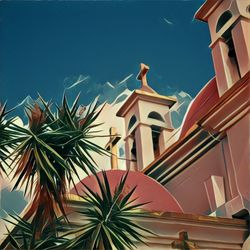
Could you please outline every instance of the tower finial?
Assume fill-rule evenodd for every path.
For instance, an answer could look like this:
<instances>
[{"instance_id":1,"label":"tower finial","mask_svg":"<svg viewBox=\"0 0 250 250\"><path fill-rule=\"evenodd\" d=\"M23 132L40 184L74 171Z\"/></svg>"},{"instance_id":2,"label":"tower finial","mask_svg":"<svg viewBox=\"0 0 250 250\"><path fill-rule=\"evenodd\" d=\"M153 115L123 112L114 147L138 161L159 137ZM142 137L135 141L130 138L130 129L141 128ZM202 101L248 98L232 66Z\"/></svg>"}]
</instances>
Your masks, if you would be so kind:
<instances>
[{"instance_id":1,"label":"tower finial","mask_svg":"<svg viewBox=\"0 0 250 250\"><path fill-rule=\"evenodd\" d=\"M150 68L150 67L142 63L140 65L140 71L137 77L138 78L136 79L141 81L141 87L140 89L147 92L154 93L156 92L148 85L147 80L147 73Z\"/></svg>"}]
</instances>

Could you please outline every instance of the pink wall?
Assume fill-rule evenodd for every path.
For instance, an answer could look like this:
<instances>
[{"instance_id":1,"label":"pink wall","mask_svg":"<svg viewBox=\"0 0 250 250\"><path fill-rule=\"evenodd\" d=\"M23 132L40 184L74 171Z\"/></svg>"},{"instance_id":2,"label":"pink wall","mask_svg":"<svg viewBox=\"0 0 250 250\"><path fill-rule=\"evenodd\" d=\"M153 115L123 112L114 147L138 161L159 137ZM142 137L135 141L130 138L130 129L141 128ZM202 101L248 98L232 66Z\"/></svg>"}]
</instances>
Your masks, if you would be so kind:
<instances>
[{"instance_id":1,"label":"pink wall","mask_svg":"<svg viewBox=\"0 0 250 250\"><path fill-rule=\"evenodd\" d=\"M209 214L215 211L219 211L221 216L230 217L243 209L250 209L250 175L249 152L249 144L250 140L249 129L250 114L247 114L233 126L227 130L226 134L227 136L217 145L167 183L165 187L170 191L180 204L184 211L186 213ZM219 203L221 207L216 207L213 203L211 207L211 200L217 200L221 197L225 197L225 204ZM223 185L220 189L217 182L211 182L211 176L216 176L220 178ZM217 197L212 197L212 195L217 195Z\"/></svg>"},{"instance_id":2,"label":"pink wall","mask_svg":"<svg viewBox=\"0 0 250 250\"><path fill-rule=\"evenodd\" d=\"M231 155L232 160L232 164L233 170L235 174L235 182L238 192L242 195L244 199L250 201L250 175L249 152L249 144L250 140L249 131L250 127L249 125L250 117L249 112L246 116L233 126L227 131L227 135L229 143L229 147Z\"/></svg>"},{"instance_id":3,"label":"pink wall","mask_svg":"<svg viewBox=\"0 0 250 250\"><path fill-rule=\"evenodd\" d=\"M224 159L222 147L222 143L218 144L199 159L182 172L177 176L168 182L165 186L173 195L178 201L183 209L185 213L210 214L211 212L207 195L204 183L213 175L220 176L226 176L226 172ZM228 183L225 181L226 187Z\"/></svg>"}]
</instances>

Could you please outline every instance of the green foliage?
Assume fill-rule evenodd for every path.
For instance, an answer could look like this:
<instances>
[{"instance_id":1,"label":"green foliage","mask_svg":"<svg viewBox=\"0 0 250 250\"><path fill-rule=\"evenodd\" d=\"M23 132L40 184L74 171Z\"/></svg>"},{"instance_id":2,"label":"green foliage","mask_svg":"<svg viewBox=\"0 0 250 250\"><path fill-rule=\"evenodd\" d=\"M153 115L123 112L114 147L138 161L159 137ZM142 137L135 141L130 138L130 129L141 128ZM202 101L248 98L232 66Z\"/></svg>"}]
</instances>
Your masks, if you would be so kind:
<instances>
[{"instance_id":1,"label":"green foliage","mask_svg":"<svg viewBox=\"0 0 250 250\"><path fill-rule=\"evenodd\" d=\"M106 154L104 149L90 141L98 133L95 129L98 125L94 123L101 111L96 105L91 105L89 109L78 105L79 94L71 107L64 95L60 108L56 106L56 112L52 112L52 104L46 102L40 95L38 101L26 106L25 111L29 121L28 127L15 124L13 119L6 120L5 105L0 107L0 159L6 163L6 159L11 162L9 166L13 172L14 189L25 187L25 194L31 195L31 202L24 218L10 214L11 220L6 220L15 226L15 229L8 234L10 245L15 249L105 249L132 249L136 247L135 242L145 243L143 233L152 233L134 222L134 219L149 216L140 209L145 204L139 204L132 198L136 187L126 192L125 187L128 172L121 179L114 192L111 191L109 181L104 171L100 179L96 173L96 165L91 153ZM100 194L93 192L89 187L85 185L84 205L79 212L83 217L83 225L79 228L66 234L62 237L57 236L60 230L64 231L58 222L59 213L67 222L65 209L66 199L66 186L72 183L75 187L73 179L74 174L79 179L78 168L89 174L94 174L100 190ZM66 238L73 235L73 239Z\"/></svg>"},{"instance_id":2,"label":"green foliage","mask_svg":"<svg viewBox=\"0 0 250 250\"><path fill-rule=\"evenodd\" d=\"M12 119L7 120L6 117L6 116L9 112L10 111L6 111L6 104L2 105L0 102L0 171L0 176L2 171L3 172L7 175L6 170L3 165L8 166L6 159L7 159L9 154L9 150L15 146L15 141L14 136L12 132L9 128L10 124L12 123Z\"/></svg>"},{"instance_id":3,"label":"green foliage","mask_svg":"<svg viewBox=\"0 0 250 250\"><path fill-rule=\"evenodd\" d=\"M128 174L128 172L122 177L113 194L110 187L109 181L105 172L102 172L103 181L96 174L95 176L100 190L100 194L93 191L88 186L84 185L86 190L84 197L85 203L79 212L83 217L84 225L69 234L77 234L78 236L68 242L66 249L106 249L106 250L115 248L120 250L127 249L131 249L136 248L135 241L140 242L145 244L143 233L147 233L151 234L153 233L133 222L134 219L139 218L147 217L148 213L142 211L141 208L144 204L136 203L136 199L131 199L136 187L130 190L126 194L124 188Z\"/></svg>"},{"instance_id":4,"label":"green foliage","mask_svg":"<svg viewBox=\"0 0 250 250\"><path fill-rule=\"evenodd\" d=\"M12 161L10 167L13 167L15 183L13 190L24 185L25 185L25 191L32 195L32 205L28 212L28 216L33 218L33 222L37 229L41 231L41 228L46 226L53 222L57 215L57 213L61 213L66 217L64 206L66 191L66 185L73 181L73 174L79 177L77 168L80 168L88 174L95 172L96 165L89 152L93 152L101 154L106 152L103 149L89 140L93 136L91 130L99 125L94 123L101 110L97 111L97 107L92 105L86 112L84 117L78 115L77 111L82 108L78 105L79 94L71 107L70 107L64 95L61 107L57 107L57 113L51 112L51 104L46 102L39 95L39 101L35 102L31 105L26 106L25 112L29 120L29 124L28 128L19 126L11 122L10 127L13 132L17 134L17 145L14 150L9 156Z\"/></svg>"},{"instance_id":5,"label":"green foliage","mask_svg":"<svg viewBox=\"0 0 250 250\"><path fill-rule=\"evenodd\" d=\"M15 226L14 230L11 233L7 227L6 227L8 232L9 242L12 248L12 249L21 250L29 250L34 249L39 250L60 249L59 246L64 243L68 240L64 238L59 236L54 233L54 230L50 230L50 228L49 227L44 229L42 234L40 238L39 239L35 239L35 235L36 229L35 231L34 225L28 222L19 216L17 215L9 215L11 219L6 219L4 220L8 222ZM58 224L54 224L57 226L57 230L60 230L60 224L56 223Z\"/></svg>"}]
</instances>

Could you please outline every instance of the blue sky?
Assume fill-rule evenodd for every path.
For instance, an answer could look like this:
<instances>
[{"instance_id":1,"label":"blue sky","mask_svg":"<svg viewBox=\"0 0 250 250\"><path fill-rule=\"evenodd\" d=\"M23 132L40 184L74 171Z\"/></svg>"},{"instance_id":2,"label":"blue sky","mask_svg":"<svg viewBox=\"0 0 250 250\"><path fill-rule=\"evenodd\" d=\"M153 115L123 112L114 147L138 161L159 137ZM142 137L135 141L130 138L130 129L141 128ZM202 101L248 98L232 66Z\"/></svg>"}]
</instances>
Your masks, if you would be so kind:
<instances>
[{"instance_id":1,"label":"blue sky","mask_svg":"<svg viewBox=\"0 0 250 250\"><path fill-rule=\"evenodd\" d=\"M168 94L170 89L185 91L194 97L197 93L214 74L209 46L210 38L207 24L193 20L194 14L204 1L200 0L148 1L125 1L0 1L0 101L7 100L10 107L19 103L28 95L36 99L38 91L46 99L59 100L65 88L69 87L80 75L84 77L88 76L88 81L76 88L83 92L82 101L89 102L95 97L99 90L105 93L105 88L100 87L108 81L114 85L127 76L133 74L128 83L128 87L134 88L140 85L135 79L141 61L152 67L148 75L150 85L163 94Z\"/></svg>"},{"instance_id":2,"label":"blue sky","mask_svg":"<svg viewBox=\"0 0 250 250\"><path fill-rule=\"evenodd\" d=\"M207 25L193 20L194 12L203 4L203 0L141 1L122 1L0 1L0 101L8 101L8 106L12 107L16 105L29 95L33 98L37 98L37 91L46 99L52 99L58 102L67 87L66 93L72 98L78 91L82 92L82 102L86 104L95 98L99 93L103 97L102 101L106 98L114 99L117 94L127 88L133 89L140 86L135 79L139 69L139 63L143 62L149 65L151 69L148 75L150 85L160 93L168 95L182 90L189 93L193 97L214 74L209 46L210 38ZM21 193L11 193L6 189L2 194L5 201L5 209L12 208L17 212L25 206ZM75 81L84 79L81 83L70 88ZM14 208L13 199L18 206Z\"/></svg>"}]
</instances>

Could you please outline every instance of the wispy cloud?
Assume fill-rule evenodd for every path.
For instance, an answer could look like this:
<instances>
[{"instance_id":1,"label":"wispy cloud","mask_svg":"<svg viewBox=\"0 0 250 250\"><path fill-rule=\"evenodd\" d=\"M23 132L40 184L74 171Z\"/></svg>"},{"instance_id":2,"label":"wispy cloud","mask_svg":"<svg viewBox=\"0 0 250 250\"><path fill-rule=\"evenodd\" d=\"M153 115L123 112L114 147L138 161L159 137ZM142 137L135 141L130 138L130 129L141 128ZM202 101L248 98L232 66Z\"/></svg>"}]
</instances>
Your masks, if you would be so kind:
<instances>
[{"instance_id":1,"label":"wispy cloud","mask_svg":"<svg viewBox=\"0 0 250 250\"><path fill-rule=\"evenodd\" d=\"M171 108L170 112L178 112L176 113L180 114L180 109L185 103L186 102L182 102L180 105L178 102L172 107Z\"/></svg>"},{"instance_id":2,"label":"wispy cloud","mask_svg":"<svg viewBox=\"0 0 250 250\"><path fill-rule=\"evenodd\" d=\"M129 79L134 75L132 74L129 75L119 82L118 85L120 85L127 81Z\"/></svg>"},{"instance_id":3,"label":"wispy cloud","mask_svg":"<svg viewBox=\"0 0 250 250\"><path fill-rule=\"evenodd\" d=\"M114 89L115 87L108 81L105 83L110 87Z\"/></svg>"},{"instance_id":4,"label":"wispy cloud","mask_svg":"<svg viewBox=\"0 0 250 250\"><path fill-rule=\"evenodd\" d=\"M32 97L28 96L27 97L23 99L19 104L18 102L18 106L20 106L27 102L27 101Z\"/></svg>"},{"instance_id":5,"label":"wispy cloud","mask_svg":"<svg viewBox=\"0 0 250 250\"><path fill-rule=\"evenodd\" d=\"M170 113L172 119L173 125L176 128L178 128L181 124L188 108L190 104L192 101L192 97L187 93L183 91L177 90L174 94L177 100L177 103L171 108Z\"/></svg>"},{"instance_id":6,"label":"wispy cloud","mask_svg":"<svg viewBox=\"0 0 250 250\"><path fill-rule=\"evenodd\" d=\"M70 89L75 87L82 83L88 79L89 79L89 76L84 77L83 75L80 75L77 80L77 81L72 84L68 87L65 89Z\"/></svg>"},{"instance_id":7,"label":"wispy cloud","mask_svg":"<svg viewBox=\"0 0 250 250\"><path fill-rule=\"evenodd\" d=\"M64 89L68 90L67 94L69 97L69 99L74 96L75 93L76 95L76 91L81 91L79 90L83 89L85 90L81 92L81 101L83 101L85 105L86 104L92 102L93 99L97 96L99 96L99 101L100 103L105 102L112 103L118 95L128 88L128 84L130 84L130 80L134 74L130 74L120 80L110 81L106 81L102 83L94 79L90 76L86 76L82 75L75 77L77 76L65 77L65 78L63 82L64 86ZM85 83L82 86L81 83Z\"/></svg>"},{"instance_id":8,"label":"wispy cloud","mask_svg":"<svg viewBox=\"0 0 250 250\"><path fill-rule=\"evenodd\" d=\"M169 25L173 25L174 23L167 19L168 18L163 18L164 21Z\"/></svg>"},{"instance_id":9,"label":"wispy cloud","mask_svg":"<svg viewBox=\"0 0 250 250\"><path fill-rule=\"evenodd\" d=\"M183 91L180 91L178 94L183 98L188 98L192 99L192 97L187 93Z\"/></svg>"},{"instance_id":10,"label":"wispy cloud","mask_svg":"<svg viewBox=\"0 0 250 250\"><path fill-rule=\"evenodd\" d=\"M16 105L13 109L15 109L28 103L29 103L30 99L31 101L32 99L28 94L28 96L24 98L21 102Z\"/></svg>"}]
</instances>

